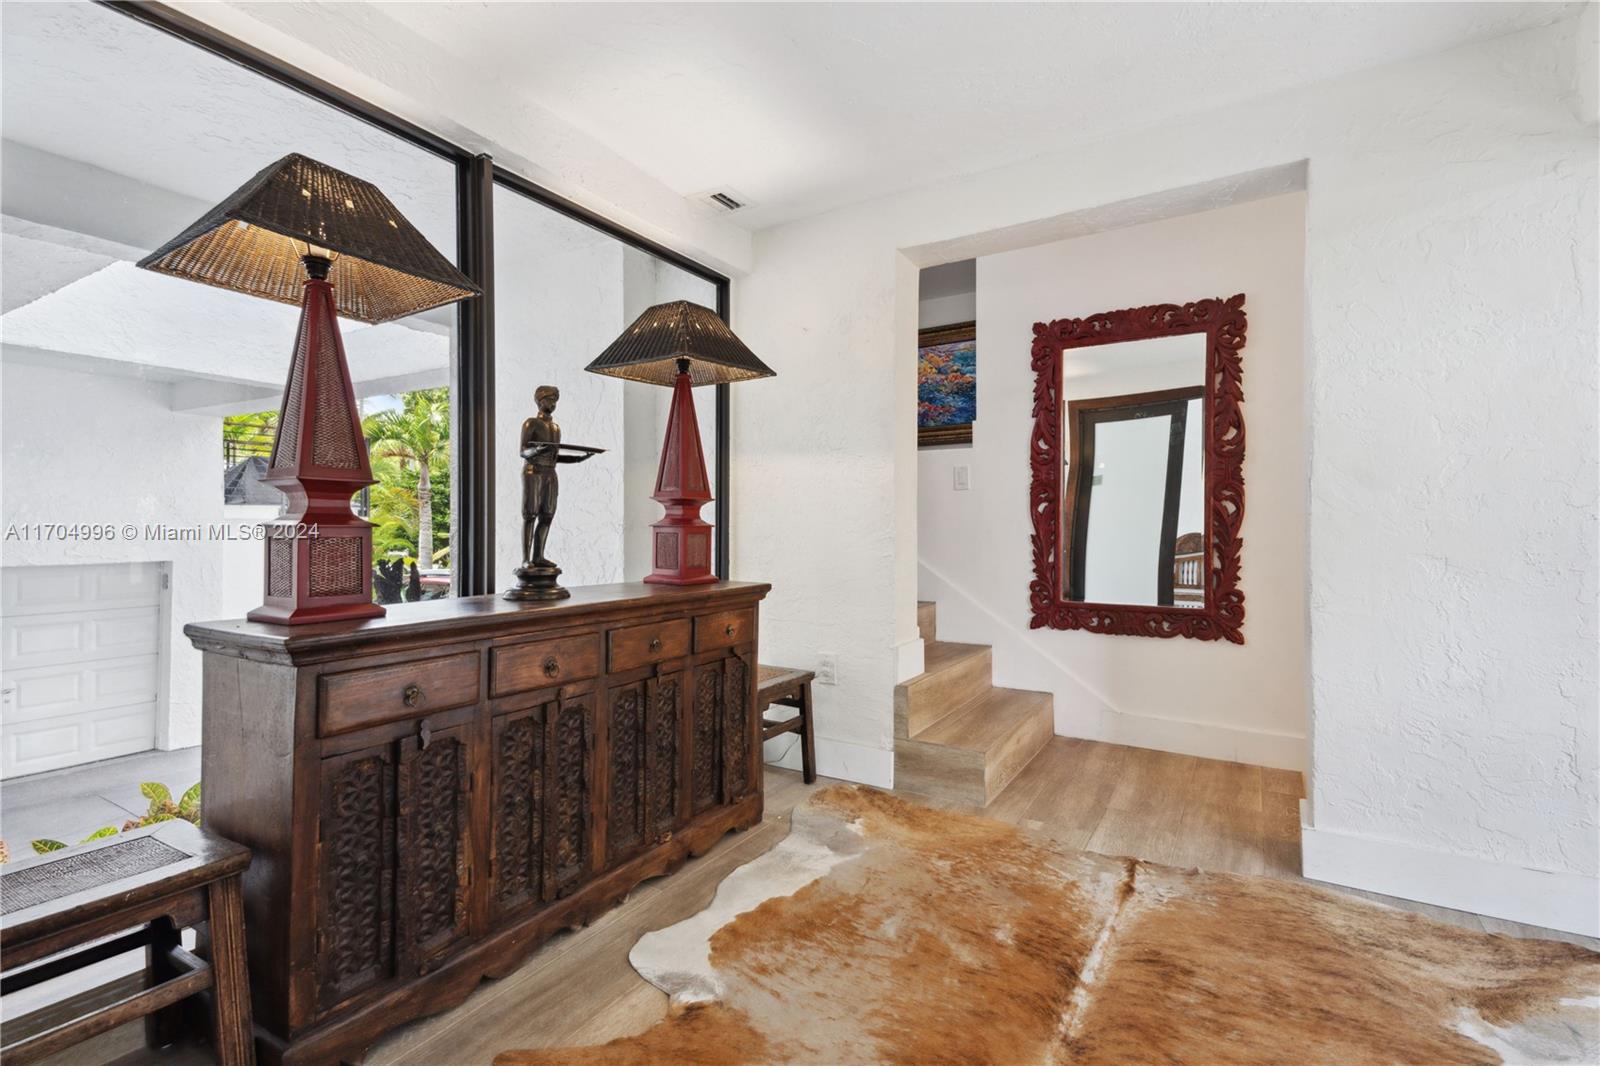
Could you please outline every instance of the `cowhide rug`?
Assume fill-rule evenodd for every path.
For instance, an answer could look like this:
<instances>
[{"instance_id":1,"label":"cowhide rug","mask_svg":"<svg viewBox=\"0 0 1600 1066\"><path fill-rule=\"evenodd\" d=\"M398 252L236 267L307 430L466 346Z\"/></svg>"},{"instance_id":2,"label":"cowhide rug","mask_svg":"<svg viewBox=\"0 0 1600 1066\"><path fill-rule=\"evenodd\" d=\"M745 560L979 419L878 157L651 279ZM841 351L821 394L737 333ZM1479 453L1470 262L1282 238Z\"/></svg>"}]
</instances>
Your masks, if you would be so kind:
<instances>
[{"instance_id":1,"label":"cowhide rug","mask_svg":"<svg viewBox=\"0 0 1600 1066\"><path fill-rule=\"evenodd\" d=\"M1073 851L992 820L935 811L868 789L834 786L794 811L791 833L780 845L727 877L707 911L641 939L629 957L638 972L673 997L670 1015L645 1033L597 1047L505 1052L495 1066L612 1066L901 1063L919 1066L1124 1063L1397 1063L1600 1062L1600 955L1568 944L1477 934L1353 897L1281 880L1187 870Z\"/></svg>"}]
</instances>

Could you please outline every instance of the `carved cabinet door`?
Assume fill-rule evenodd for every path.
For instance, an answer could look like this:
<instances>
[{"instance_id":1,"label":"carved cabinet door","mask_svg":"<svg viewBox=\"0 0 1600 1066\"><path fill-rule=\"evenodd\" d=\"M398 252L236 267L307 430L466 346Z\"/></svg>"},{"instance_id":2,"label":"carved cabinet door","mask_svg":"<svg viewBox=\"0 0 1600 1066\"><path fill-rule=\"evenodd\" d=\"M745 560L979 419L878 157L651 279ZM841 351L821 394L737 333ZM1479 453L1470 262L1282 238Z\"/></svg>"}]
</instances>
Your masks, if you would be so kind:
<instances>
[{"instance_id":1,"label":"carved cabinet door","mask_svg":"<svg viewBox=\"0 0 1600 1066\"><path fill-rule=\"evenodd\" d=\"M755 673L748 653L735 651L723 659L723 679L721 713L722 737L722 757L724 773L725 801L730 803L741 799L753 792L757 786L754 758L756 744L753 717L753 680Z\"/></svg>"},{"instance_id":2,"label":"carved cabinet door","mask_svg":"<svg viewBox=\"0 0 1600 1066\"><path fill-rule=\"evenodd\" d=\"M659 843L669 838L682 820L680 798L682 790L683 674L674 672L662 674L647 681L646 746L645 752L647 836L651 843Z\"/></svg>"},{"instance_id":3,"label":"carved cabinet door","mask_svg":"<svg viewBox=\"0 0 1600 1066\"><path fill-rule=\"evenodd\" d=\"M397 772L398 841L400 880L399 922L401 946L413 971L426 973L435 961L468 935L472 876L471 815L471 744L467 724L428 731L395 742L400 750Z\"/></svg>"},{"instance_id":4,"label":"carved cabinet door","mask_svg":"<svg viewBox=\"0 0 1600 1066\"><path fill-rule=\"evenodd\" d=\"M544 884L546 803L546 707L538 706L494 718L490 764L491 812L490 907L497 918L535 904L543 898Z\"/></svg>"},{"instance_id":5,"label":"carved cabinet door","mask_svg":"<svg viewBox=\"0 0 1600 1066\"><path fill-rule=\"evenodd\" d=\"M605 697L606 715L605 766L607 775L605 835L607 866L614 865L641 849L648 840L647 753L651 741L648 723L649 684L645 679L609 687Z\"/></svg>"},{"instance_id":6,"label":"carved cabinet door","mask_svg":"<svg viewBox=\"0 0 1600 1066\"><path fill-rule=\"evenodd\" d=\"M593 778L592 749L594 730L594 694L568 695L546 706L546 824L545 897L548 901L569 895L588 879L591 863L591 791Z\"/></svg>"},{"instance_id":7,"label":"carved cabinet door","mask_svg":"<svg viewBox=\"0 0 1600 1066\"><path fill-rule=\"evenodd\" d=\"M397 971L393 933L396 866L394 829L396 820L395 745L391 742L322 760L320 768L320 804L317 845L316 948L316 1008L321 1014L348 998L394 977Z\"/></svg>"},{"instance_id":8,"label":"carved cabinet door","mask_svg":"<svg viewBox=\"0 0 1600 1066\"><path fill-rule=\"evenodd\" d=\"M689 711L690 722L689 797L691 816L697 816L722 803L723 785L722 719L725 705L726 658L718 657L695 665L692 676L692 701Z\"/></svg>"}]
</instances>

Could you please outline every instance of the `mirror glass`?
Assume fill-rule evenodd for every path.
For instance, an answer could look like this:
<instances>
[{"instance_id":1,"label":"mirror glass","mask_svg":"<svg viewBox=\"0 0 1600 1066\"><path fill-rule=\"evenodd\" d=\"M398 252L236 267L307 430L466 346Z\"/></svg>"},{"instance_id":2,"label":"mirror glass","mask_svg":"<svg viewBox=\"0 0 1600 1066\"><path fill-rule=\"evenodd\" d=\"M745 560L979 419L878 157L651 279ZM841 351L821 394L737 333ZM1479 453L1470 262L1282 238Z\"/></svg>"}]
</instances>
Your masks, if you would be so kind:
<instances>
[{"instance_id":1,"label":"mirror glass","mask_svg":"<svg viewBox=\"0 0 1600 1066\"><path fill-rule=\"evenodd\" d=\"M1062 585L1069 600L1107 604L1202 608L1205 590L1205 399L1206 333L1186 334L1064 349L1062 363L1066 450L1062 526Z\"/></svg>"}]
</instances>

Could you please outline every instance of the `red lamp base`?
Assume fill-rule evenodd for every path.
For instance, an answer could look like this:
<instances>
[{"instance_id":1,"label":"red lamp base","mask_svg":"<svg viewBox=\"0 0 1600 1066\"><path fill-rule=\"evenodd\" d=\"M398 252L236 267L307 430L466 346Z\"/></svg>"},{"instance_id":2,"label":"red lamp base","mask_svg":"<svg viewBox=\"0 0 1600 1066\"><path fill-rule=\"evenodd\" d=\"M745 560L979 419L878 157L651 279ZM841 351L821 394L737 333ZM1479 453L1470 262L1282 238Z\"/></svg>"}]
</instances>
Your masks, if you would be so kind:
<instances>
[{"instance_id":1,"label":"red lamp base","mask_svg":"<svg viewBox=\"0 0 1600 1066\"><path fill-rule=\"evenodd\" d=\"M265 604L247 612L247 621L277 625L297 625L327 622L357 620L385 616L386 608L376 603L367 605L352 605L343 607L277 608Z\"/></svg>"},{"instance_id":2,"label":"red lamp base","mask_svg":"<svg viewBox=\"0 0 1600 1066\"><path fill-rule=\"evenodd\" d=\"M372 618L386 614L384 607L372 601L372 525L351 512L351 494L373 481L349 371L337 326L333 287L327 279L330 263L326 258L307 256L301 321L268 471L262 480L283 492L287 500L282 517L265 524L265 603L247 614L249 621L286 625Z\"/></svg>"},{"instance_id":3,"label":"red lamp base","mask_svg":"<svg viewBox=\"0 0 1600 1066\"><path fill-rule=\"evenodd\" d=\"M694 585L714 583L720 579L711 571L712 528L699 516L700 508L711 499L686 360L680 363L675 381L656 487L651 497L663 505L667 514L653 525L653 571L643 579L648 583L672 585Z\"/></svg>"},{"instance_id":4,"label":"red lamp base","mask_svg":"<svg viewBox=\"0 0 1600 1066\"><path fill-rule=\"evenodd\" d=\"M719 580L710 568L712 528L696 514L686 522L668 516L652 526L653 550L653 572L643 578L644 582L671 585L694 585L714 583Z\"/></svg>"},{"instance_id":5,"label":"red lamp base","mask_svg":"<svg viewBox=\"0 0 1600 1066\"><path fill-rule=\"evenodd\" d=\"M381 617L387 612L382 605L372 602L370 581L371 525L349 514L346 503L347 520L321 521L309 516L266 523L266 586L263 604L247 613L248 621L282 625L293 625Z\"/></svg>"}]
</instances>

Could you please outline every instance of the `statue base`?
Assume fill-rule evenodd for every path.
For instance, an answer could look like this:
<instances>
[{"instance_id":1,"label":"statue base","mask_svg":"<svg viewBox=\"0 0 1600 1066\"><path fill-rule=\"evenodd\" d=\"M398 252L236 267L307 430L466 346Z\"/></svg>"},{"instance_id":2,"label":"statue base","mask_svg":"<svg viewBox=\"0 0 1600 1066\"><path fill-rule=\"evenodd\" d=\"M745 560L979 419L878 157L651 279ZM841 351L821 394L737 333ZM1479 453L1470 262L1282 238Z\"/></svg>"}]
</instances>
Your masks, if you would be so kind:
<instances>
[{"instance_id":1,"label":"statue base","mask_svg":"<svg viewBox=\"0 0 1600 1066\"><path fill-rule=\"evenodd\" d=\"M556 582L562 570L554 565L546 566L525 565L516 570L517 585L502 594L505 599L515 601L549 601L569 598L570 592Z\"/></svg>"}]
</instances>

